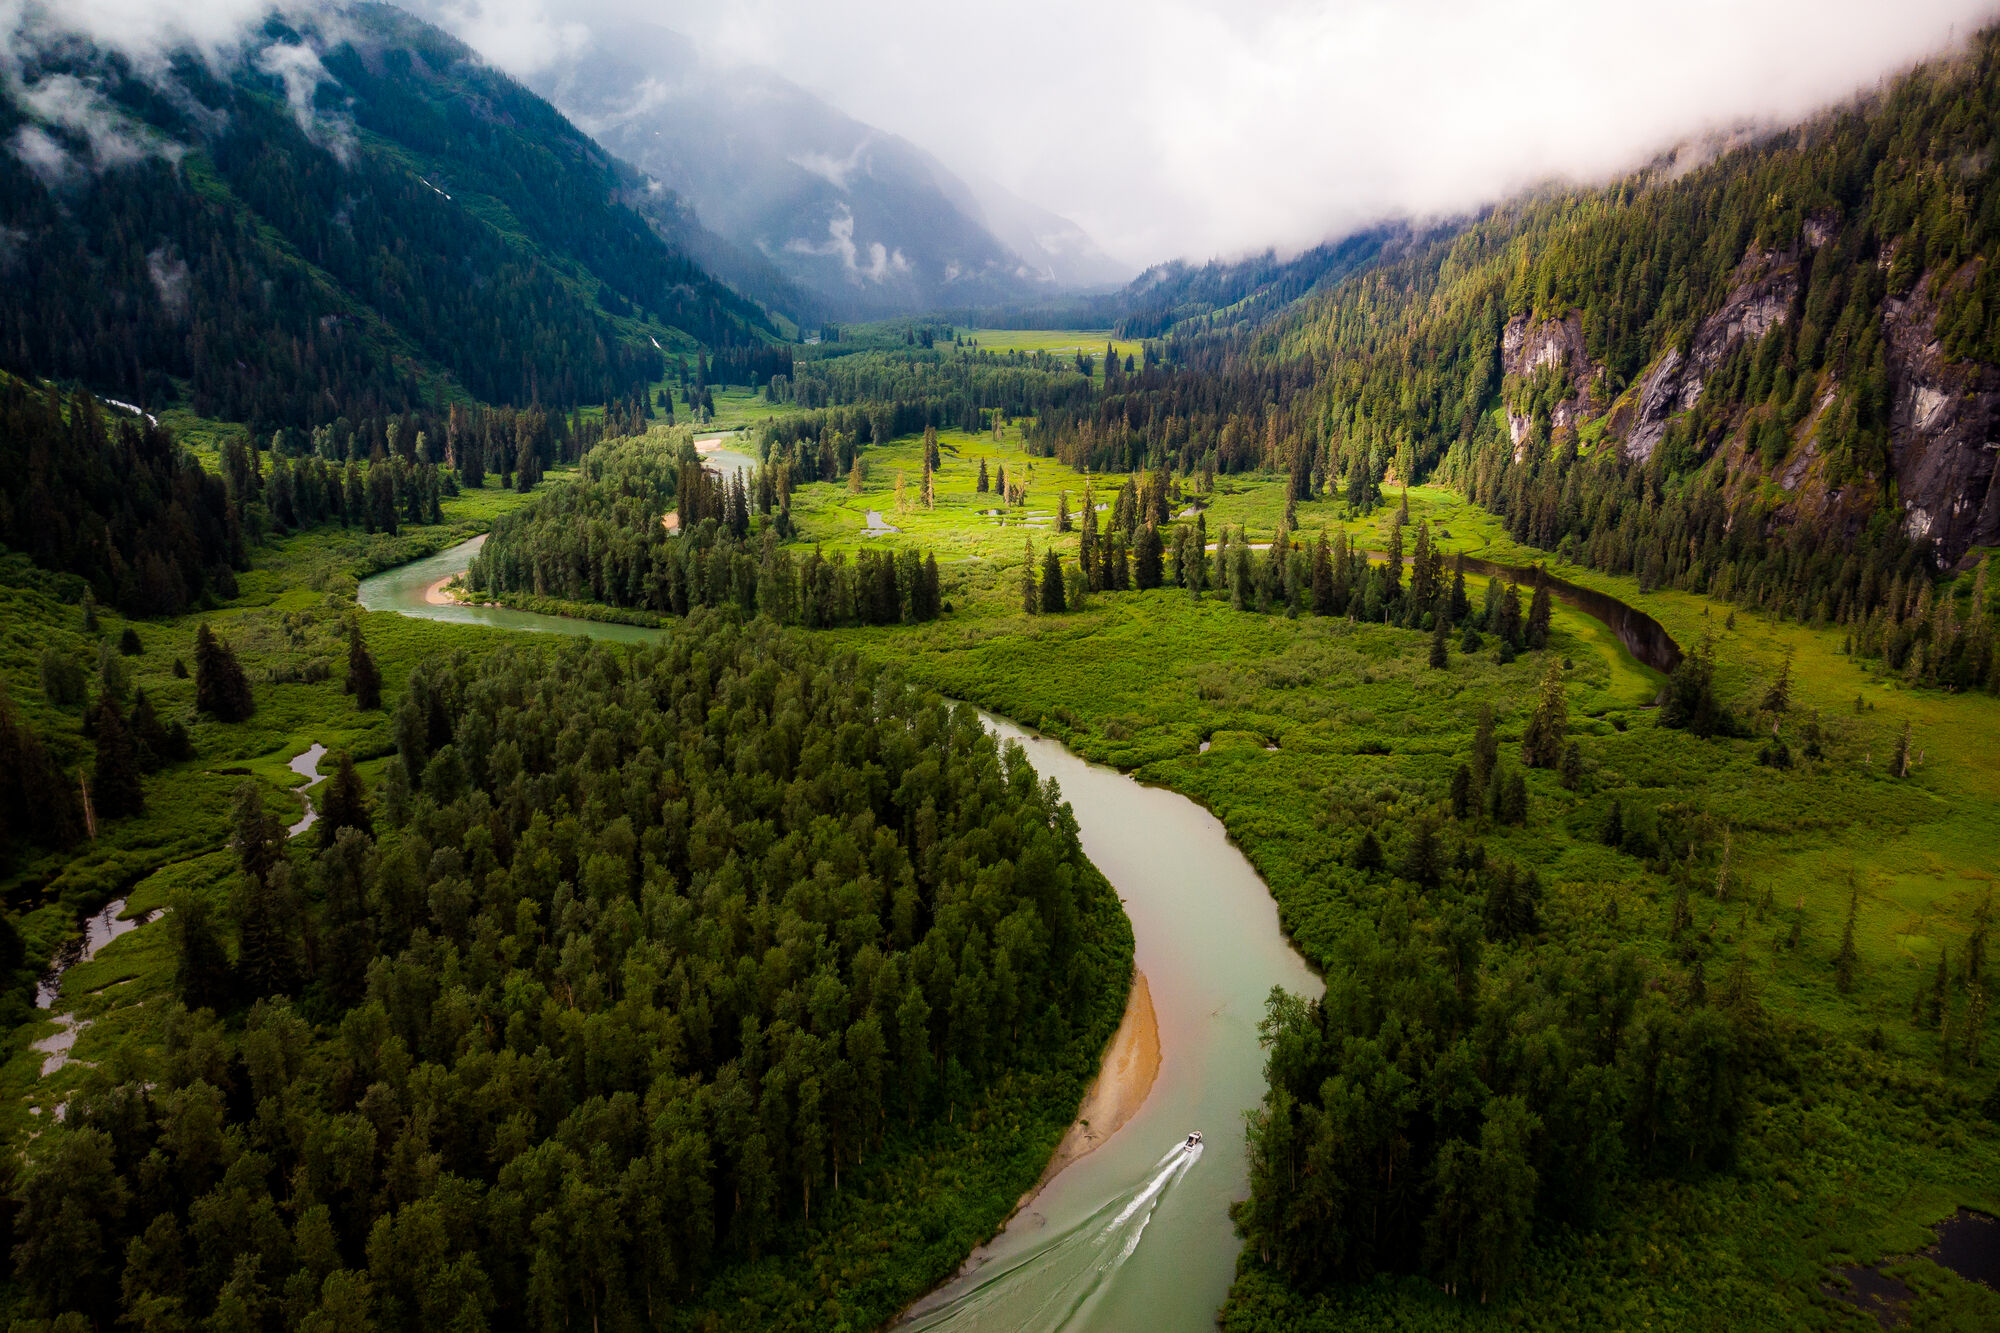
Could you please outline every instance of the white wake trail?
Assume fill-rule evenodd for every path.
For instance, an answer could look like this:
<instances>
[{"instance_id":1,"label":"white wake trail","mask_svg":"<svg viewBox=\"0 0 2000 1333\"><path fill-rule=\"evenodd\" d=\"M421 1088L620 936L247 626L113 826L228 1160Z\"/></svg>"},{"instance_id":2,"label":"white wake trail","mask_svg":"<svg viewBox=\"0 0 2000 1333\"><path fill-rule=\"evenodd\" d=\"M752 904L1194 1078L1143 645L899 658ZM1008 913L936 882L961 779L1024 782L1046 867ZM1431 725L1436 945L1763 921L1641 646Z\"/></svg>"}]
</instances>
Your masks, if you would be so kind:
<instances>
[{"instance_id":1,"label":"white wake trail","mask_svg":"<svg viewBox=\"0 0 2000 1333\"><path fill-rule=\"evenodd\" d=\"M990 1328L1022 1333L1060 1333L1078 1328L1137 1249L1150 1222L1171 1187L1191 1169L1202 1153L1202 1145L1177 1144L1137 1183L1109 1199L1081 1221L1022 1252L966 1276L919 1304L898 1328L920 1333L931 1329L967 1333Z\"/></svg>"}]
</instances>

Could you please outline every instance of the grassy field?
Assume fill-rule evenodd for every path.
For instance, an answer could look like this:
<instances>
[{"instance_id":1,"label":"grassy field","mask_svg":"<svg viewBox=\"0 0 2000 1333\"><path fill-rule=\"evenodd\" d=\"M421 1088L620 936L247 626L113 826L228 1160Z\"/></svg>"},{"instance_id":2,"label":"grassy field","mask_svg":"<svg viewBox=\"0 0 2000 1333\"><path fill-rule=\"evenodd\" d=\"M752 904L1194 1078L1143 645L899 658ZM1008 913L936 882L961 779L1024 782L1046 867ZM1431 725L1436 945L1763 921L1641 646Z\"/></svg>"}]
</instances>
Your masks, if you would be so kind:
<instances>
[{"instance_id":1,"label":"grassy field","mask_svg":"<svg viewBox=\"0 0 2000 1333\"><path fill-rule=\"evenodd\" d=\"M959 329L960 335L974 341L979 349L998 353L1011 351L1042 352L1060 356L1080 351L1102 359L1106 345L1110 344L1119 356L1132 356L1136 361L1141 355L1142 345L1139 340L1116 338L1110 329L1082 330Z\"/></svg>"},{"instance_id":2,"label":"grassy field","mask_svg":"<svg viewBox=\"0 0 2000 1333\"><path fill-rule=\"evenodd\" d=\"M1839 632L1765 620L1686 593L1640 593L1636 581L1555 565L1562 577L1609 592L1657 617L1685 646L1716 633L1723 697L1747 712L1789 656L1797 684L1783 728L1795 750L1808 717L1824 730L1825 758L1784 771L1757 764L1758 739L1704 741L1657 727L1645 705L1659 684L1597 621L1558 610L1551 651L1565 657L1573 728L1588 774L1576 793L1533 773L1530 827L1484 831L1493 851L1538 865L1550 886L1551 929L1580 938L1620 938L1663 957L1667 906L1659 879L1594 836L1613 799L1639 819L1668 802L1692 802L1729 829L1737 881L1729 896L1696 908L1720 967L1741 953L1772 1019L1776 1052L1736 1171L1704 1180L1633 1185L1617 1220L1599 1232L1549 1238L1526 1290L1478 1322L1557 1321L1592 1326L1836 1326L1849 1316L1820 1290L1830 1264L1912 1253L1956 1206L2000 1209L2000 1137L1979 1107L1995 1087L1988 1038L1942 1067L1938 1032L1912 1022L1912 1002L1947 948L1959 959L2000 873L2000 700L1906 688L1843 657ZM1217 812L1273 888L1285 927L1309 958L1324 963L1347 906L1321 886L1335 848L1325 812L1358 803L1403 816L1438 804L1483 700L1499 712L1503 756L1517 742L1542 664L1533 653L1508 666L1454 652L1448 671L1427 668L1425 636L1401 629L1245 613L1174 590L1093 596L1083 612L1031 618L1018 610L1023 542L1073 555L1077 539L1048 524L1061 489L1080 503L1082 476L987 438L947 434L935 510L917 508L921 460L914 440L871 450L862 494L829 483L802 488L793 499L804 537L835 549L906 542L937 551L954 612L933 625L842 633L858 651L903 663L912 676L1057 736L1085 755L1186 793ZM1451 1326L1468 1312L1420 1284L1390 1282L1305 1304L1252 1263L1243 1272L1229 1326L1254 1329L1266 1317L1332 1326ZM1411 516L1429 518L1445 549L1523 564L1555 558L1509 541L1498 521L1441 487L1411 489ZM1897 1270L1919 1291L1918 1324L1975 1329L2000 1322L2000 1298L1920 1259ZM1220 478L1207 517L1266 539L1282 517L1281 478ZM1335 500L1299 506L1300 529L1337 528L1377 546L1401 496L1383 508L1360 517ZM980 457L1029 477L1029 504L1002 518L972 489ZM1858 981L1840 994L1832 966L1854 893ZM1923 760L1909 781L1889 779L1885 763L1905 720ZM903 531L865 536L869 508ZM898 470L910 507L894 507Z\"/></svg>"}]
</instances>

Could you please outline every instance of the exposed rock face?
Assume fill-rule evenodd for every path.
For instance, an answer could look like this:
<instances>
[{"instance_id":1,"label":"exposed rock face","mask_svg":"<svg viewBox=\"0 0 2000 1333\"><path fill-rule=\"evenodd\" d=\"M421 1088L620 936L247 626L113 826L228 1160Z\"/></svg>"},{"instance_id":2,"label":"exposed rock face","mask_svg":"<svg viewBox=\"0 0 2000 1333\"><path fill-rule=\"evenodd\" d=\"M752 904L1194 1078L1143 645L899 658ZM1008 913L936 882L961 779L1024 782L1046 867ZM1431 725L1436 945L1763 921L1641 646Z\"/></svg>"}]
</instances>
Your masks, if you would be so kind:
<instances>
[{"instance_id":1,"label":"exposed rock face","mask_svg":"<svg viewBox=\"0 0 2000 1333\"><path fill-rule=\"evenodd\" d=\"M1588 410L1590 392L1600 369L1589 360L1579 314L1572 313L1563 319L1532 322L1523 314L1511 318L1502 332L1502 369L1505 376L1526 379L1545 366L1551 367L1568 382L1572 392L1551 409L1551 426L1558 431L1574 425ZM1525 440L1532 425L1530 418L1509 410L1510 433L1517 448Z\"/></svg>"},{"instance_id":2,"label":"exposed rock face","mask_svg":"<svg viewBox=\"0 0 2000 1333\"><path fill-rule=\"evenodd\" d=\"M1890 434L1893 463L1907 535L1935 540L1939 565L1947 566L1959 560L1970 546L2000 543L2000 485L1996 485L1996 455L2000 449L2000 370L1982 363L1947 363L1935 332L1936 310L1921 281L1908 298L1889 298L1884 307L1887 365L1891 388Z\"/></svg>"},{"instance_id":3,"label":"exposed rock face","mask_svg":"<svg viewBox=\"0 0 2000 1333\"><path fill-rule=\"evenodd\" d=\"M1627 457L1646 460L1666 433L1671 417L1692 407L1699 401L1705 379L1740 343L1757 339L1788 318L1798 292L1798 273L1787 257L1773 252L1751 253L1739 268L1738 281L1722 307L1699 324L1685 356L1677 349L1669 349L1641 379L1637 409L1623 445Z\"/></svg>"}]
</instances>

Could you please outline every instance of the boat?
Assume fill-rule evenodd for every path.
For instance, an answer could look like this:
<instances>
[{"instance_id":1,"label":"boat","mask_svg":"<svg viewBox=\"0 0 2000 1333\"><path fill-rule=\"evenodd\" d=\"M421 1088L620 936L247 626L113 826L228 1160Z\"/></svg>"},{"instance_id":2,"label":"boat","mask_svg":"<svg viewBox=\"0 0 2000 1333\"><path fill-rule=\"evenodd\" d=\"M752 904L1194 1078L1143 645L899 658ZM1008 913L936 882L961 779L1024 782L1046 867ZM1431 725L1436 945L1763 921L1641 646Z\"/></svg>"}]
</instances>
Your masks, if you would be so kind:
<instances>
[{"instance_id":1,"label":"boat","mask_svg":"<svg viewBox=\"0 0 2000 1333\"><path fill-rule=\"evenodd\" d=\"M1196 1147L1201 1145L1203 1141L1201 1131L1194 1131L1189 1134L1185 1141L1184 1146L1188 1148Z\"/></svg>"}]
</instances>

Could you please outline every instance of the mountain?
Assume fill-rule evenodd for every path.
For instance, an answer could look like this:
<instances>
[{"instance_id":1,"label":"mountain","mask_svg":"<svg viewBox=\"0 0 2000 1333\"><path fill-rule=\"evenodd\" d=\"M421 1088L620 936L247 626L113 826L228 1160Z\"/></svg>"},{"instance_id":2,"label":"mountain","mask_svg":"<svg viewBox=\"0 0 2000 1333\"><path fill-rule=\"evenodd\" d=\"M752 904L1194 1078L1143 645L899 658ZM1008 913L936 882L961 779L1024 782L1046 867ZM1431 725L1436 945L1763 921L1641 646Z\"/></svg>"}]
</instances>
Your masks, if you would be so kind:
<instances>
[{"instance_id":1,"label":"mountain","mask_svg":"<svg viewBox=\"0 0 2000 1333\"><path fill-rule=\"evenodd\" d=\"M1852 542L1887 554L1895 542L1949 567L2000 541L2000 321L2000 165L1990 148L2000 127L2000 34L1988 30L1963 55L1931 63L1846 106L1692 166L1670 156L1603 188L1542 190L1422 239L1292 306L1254 338L1252 355L1324 366L1313 410L1348 459L1374 455L1406 478L1436 469L1508 519L1522 539L1612 568L1697 587L1745 551L1768 550L1773 566L1743 575L1777 587L1786 561L1825 563L1795 611L1832 617L1879 603Z\"/></svg>"},{"instance_id":2,"label":"mountain","mask_svg":"<svg viewBox=\"0 0 2000 1333\"><path fill-rule=\"evenodd\" d=\"M339 415L404 410L459 393L490 402L562 407L623 397L663 374L662 352L759 344L774 336L770 317L690 256L727 253L678 203L458 41L398 9L369 3L262 23L222 53L171 52L142 63L61 35L27 49L0 99L0 261L9 294L0 303L0 366L28 375L80 379L105 394L154 405L186 396L199 413L261 424L315 425Z\"/></svg>"},{"instance_id":3,"label":"mountain","mask_svg":"<svg viewBox=\"0 0 2000 1333\"><path fill-rule=\"evenodd\" d=\"M1127 275L1077 227L990 184L973 187L909 141L863 124L767 69L718 67L670 29L584 11L591 38L527 80L602 144L690 202L703 225L814 294L838 315L863 316L998 303L1048 296L1069 288L1113 285Z\"/></svg>"}]
</instances>

